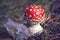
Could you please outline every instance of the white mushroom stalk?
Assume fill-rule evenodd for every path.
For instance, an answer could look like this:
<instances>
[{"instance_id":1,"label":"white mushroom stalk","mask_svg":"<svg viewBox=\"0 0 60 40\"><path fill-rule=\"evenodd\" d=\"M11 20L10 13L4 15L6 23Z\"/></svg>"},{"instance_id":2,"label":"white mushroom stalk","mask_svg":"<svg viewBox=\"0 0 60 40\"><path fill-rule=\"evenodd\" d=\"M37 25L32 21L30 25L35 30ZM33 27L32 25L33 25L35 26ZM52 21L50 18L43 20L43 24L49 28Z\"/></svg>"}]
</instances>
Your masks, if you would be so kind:
<instances>
[{"instance_id":1,"label":"white mushroom stalk","mask_svg":"<svg viewBox=\"0 0 60 40\"><path fill-rule=\"evenodd\" d=\"M34 27L30 27L29 30L31 31L32 35L37 34L35 33L39 34L44 31L43 30L43 29L41 25L39 24L35 25L32 26Z\"/></svg>"}]
</instances>

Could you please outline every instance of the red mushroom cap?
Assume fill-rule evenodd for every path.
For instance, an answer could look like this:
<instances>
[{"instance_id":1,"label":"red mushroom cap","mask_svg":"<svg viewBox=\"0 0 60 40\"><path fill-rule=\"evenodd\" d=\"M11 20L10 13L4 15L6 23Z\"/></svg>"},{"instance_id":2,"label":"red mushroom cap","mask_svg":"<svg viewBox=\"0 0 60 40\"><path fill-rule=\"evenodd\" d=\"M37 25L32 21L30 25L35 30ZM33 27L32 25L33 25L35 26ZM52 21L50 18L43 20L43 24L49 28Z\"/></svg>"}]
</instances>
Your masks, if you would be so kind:
<instances>
[{"instance_id":1,"label":"red mushroom cap","mask_svg":"<svg viewBox=\"0 0 60 40\"><path fill-rule=\"evenodd\" d=\"M39 5L35 6L37 5L30 5L30 6L26 8L26 14L30 21L39 21L43 18L45 13L43 8Z\"/></svg>"}]
</instances>

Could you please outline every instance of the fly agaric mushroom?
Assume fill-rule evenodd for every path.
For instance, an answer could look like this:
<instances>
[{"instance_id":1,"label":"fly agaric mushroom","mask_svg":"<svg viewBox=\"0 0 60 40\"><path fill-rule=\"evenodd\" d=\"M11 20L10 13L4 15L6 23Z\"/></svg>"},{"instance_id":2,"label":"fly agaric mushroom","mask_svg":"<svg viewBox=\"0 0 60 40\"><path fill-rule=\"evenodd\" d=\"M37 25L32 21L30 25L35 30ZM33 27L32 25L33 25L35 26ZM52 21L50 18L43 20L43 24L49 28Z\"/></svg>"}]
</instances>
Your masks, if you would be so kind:
<instances>
[{"instance_id":1,"label":"fly agaric mushroom","mask_svg":"<svg viewBox=\"0 0 60 40\"><path fill-rule=\"evenodd\" d=\"M30 6L26 8L26 14L30 21L38 21L38 22L42 20L44 16L45 13L43 8L39 5L30 5Z\"/></svg>"},{"instance_id":2,"label":"fly agaric mushroom","mask_svg":"<svg viewBox=\"0 0 60 40\"><path fill-rule=\"evenodd\" d=\"M30 6L26 8L26 14L28 18L28 20L29 20L31 24L34 24L30 26L32 27L29 27L29 31L31 32L31 35L33 35L37 33L41 34L39 33L43 32L43 29L41 25L40 26L40 21L44 19L44 17L45 13L43 8L39 5L30 5Z\"/></svg>"}]
</instances>

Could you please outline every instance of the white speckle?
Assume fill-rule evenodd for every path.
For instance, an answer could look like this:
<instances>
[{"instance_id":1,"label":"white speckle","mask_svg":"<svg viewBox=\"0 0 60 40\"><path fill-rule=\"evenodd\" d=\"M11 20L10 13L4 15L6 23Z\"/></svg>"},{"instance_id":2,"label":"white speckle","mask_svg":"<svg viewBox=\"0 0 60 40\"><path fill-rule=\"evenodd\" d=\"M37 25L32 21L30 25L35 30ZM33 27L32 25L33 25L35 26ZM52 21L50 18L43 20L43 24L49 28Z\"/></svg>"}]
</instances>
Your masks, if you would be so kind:
<instances>
[{"instance_id":1,"label":"white speckle","mask_svg":"<svg viewBox=\"0 0 60 40\"><path fill-rule=\"evenodd\" d=\"M42 16L42 18L43 18L43 17Z\"/></svg>"},{"instance_id":2,"label":"white speckle","mask_svg":"<svg viewBox=\"0 0 60 40\"><path fill-rule=\"evenodd\" d=\"M38 9L37 11L39 11Z\"/></svg>"},{"instance_id":3,"label":"white speckle","mask_svg":"<svg viewBox=\"0 0 60 40\"><path fill-rule=\"evenodd\" d=\"M34 20L29 20L32 21Z\"/></svg>"},{"instance_id":4,"label":"white speckle","mask_svg":"<svg viewBox=\"0 0 60 40\"><path fill-rule=\"evenodd\" d=\"M43 13L43 11L40 12Z\"/></svg>"},{"instance_id":5,"label":"white speckle","mask_svg":"<svg viewBox=\"0 0 60 40\"><path fill-rule=\"evenodd\" d=\"M40 21L38 19L35 21Z\"/></svg>"},{"instance_id":6,"label":"white speckle","mask_svg":"<svg viewBox=\"0 0 60 40\"><path fill-rule=\"evenodd\" d=\"M32 6L31 4L30 6Z\"/></svg>"},{"instance_id":7,"label":"white speckle","mask_svg":"<svg viewBox=\"0 0 60 40\"><path fill-rule=\"evenodd\" d=\"M36 12L37 15L40 15L38 14L40 13Z\"/></svg>"},{"instance_id":8,"label":"white speckle","mask_svg":"<svg viewBox=\"0 0 60 40\"><path fill-rule=\"evenodd\" d=\"M41 12L41 9L40 10Z\"/></svg>"},{"instance_id":9,"label":"white speckle","mask_svg":"<svg viewBox=\"0 0 60 40\"><path fill-rule=\"evenodd\" d=\"M39 18L38 18L39 20L41 19Z\"/></svg>"},{"instance_id":10,"label":"white speckle","mask_svg":"<svg viewBox=\"0 0 60 40\"><path fill-rule=\"evenodd\" d=\"M38 6L35 7L38 8Z\"/></svg>"},{"instance_id":11,"label":"white speckle","mask_svg":"<svg viewBox=\"0 0 60 40\"><path fill-rule=\"evenodd\" d=\"M36 20L34 19L33 19L34 21Z\"/></svg>"},{"instance_id":12,"label":"white speckle","mask_svg":"<svg viewBox=\"0 0 60 40\"><path fill-rule=\"evenodd\" d=\"M41 15L40 16L41 18Z\"/></svg>"},{"instance_id":13,"label":"white speckle","mask_svg":"<svg viewBox=\"0 0 60 40\"><path fill-rule=\"evenodd\" d=\"M29 15L29 17L32 17L32 15Z\"/></svg>"},{"instance_id":14,"label":"white speckle","mask_svg":"<svg viewBox=\"0 0 60 40\"><path fill-rule=\"evenodd\" d=\"M34 12L36 11L34 10L33 10Z\"/></svg>"},{"instance_id":15,"label":"white speckle","mask_svg":"<svg viewBox=\"0 0 60 40\"><path fill-rule=\"evenodd\" d=\"M30 7L33 8L33 7L34 6Z\"/></svg>"},{"instance_id":16,"label":"white speckle","mask_svg":"<svg viewBox=\"0 0 60 40\"><path fill-rule=\"evenodd\" d=\"M36 18L38 18L37 16Z\"/></svg>"},{"instance_id":17,"label":"white speckle","mask_svg":"<svg viewBox=\"0 0 60 40\"><path fill-rule=\"evenodd\" d=\"M44 13L44 8L43 11Z\"/></svg>"},{"instance_id":18,"label":"white speckle","mask_svg":"<svg viewBox=\"0 0 60 40\"><path fill-rule=\"evenodd\" d=\"M32 11L32 9L29 10Z\"/></svg>"},{"instance_id":19,"label":"white speckle","mask_svg":"<svg viewBox=\"0 0 60 40\"><path fill-rule=\"evenodd\" d=\"M34 16L36 16L35 13Z\"/></svg>"}]
</instances>

